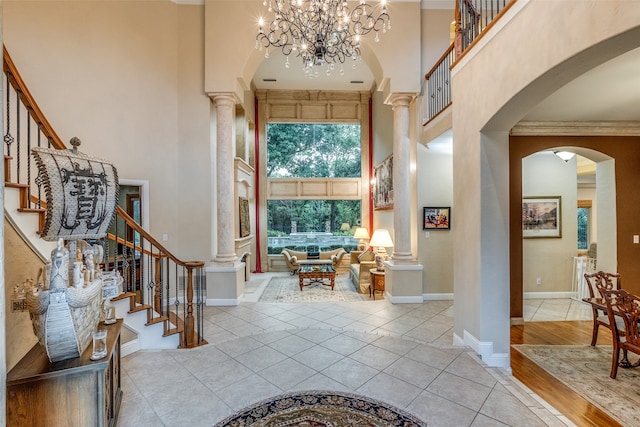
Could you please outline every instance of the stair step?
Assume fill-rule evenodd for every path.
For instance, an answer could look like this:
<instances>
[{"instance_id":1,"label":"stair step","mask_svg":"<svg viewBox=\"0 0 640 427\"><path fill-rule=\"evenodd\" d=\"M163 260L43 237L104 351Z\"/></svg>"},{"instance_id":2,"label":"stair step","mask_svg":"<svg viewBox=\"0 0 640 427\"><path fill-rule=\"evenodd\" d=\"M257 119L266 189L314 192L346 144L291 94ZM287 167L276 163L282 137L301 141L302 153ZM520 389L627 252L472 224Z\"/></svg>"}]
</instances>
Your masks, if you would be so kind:
<instances>
[{"instance_id":1,"label":"stair step","mask_svg":"<svg viewBox=\"0 0 640 427\"><path fill-rule=\"evenodd\" d=\"M153 318L149 320L146 324L146 325L150 325L154 324L163 323L164 321L168 321L168 318L165 316L158 316L160 317Z\"/></svg>"},{"instance_id":2,"label":"stair step","mask_svg":"<svg viewBox=\"0 0 640 427\"><path fill-rule=\"evenodd\" d=\"M150 310L153 308L151 306L144 304L140 305L139 305L129 310L129 313L132 313Z\"/></svg>"},{"instance_id":3,"label":"stair step","mask_svg":"<svg viewBox=\"0 0 640 427\"><path fill-rule=\"evenodd\" d=\"M24 184L9 182L5 182L5 187L14 188L20 189L29 188L29 186L28 184Z\"/></svg>"},{"instance_id":4,"label":"stair step","mask_svg":"<svg viewBox=\"0 0 640 427\"><path fill-rule=\"evenodd\" d=\"M169 329L164 332L163 336L168 336L182 333L184 328L178 327L176 328Z\"/></svg>"},{"instance_id":5,"label":"stair step","mask_svg":"<svg viewBox=\"0 0 640 427\"><path fill-rule=\"evenodd\" d=\"M44 214L46 213L46 209L40 208L19 208L18 210L19 212L28 213L33 213Z\"/></svg>"}]
</instances>

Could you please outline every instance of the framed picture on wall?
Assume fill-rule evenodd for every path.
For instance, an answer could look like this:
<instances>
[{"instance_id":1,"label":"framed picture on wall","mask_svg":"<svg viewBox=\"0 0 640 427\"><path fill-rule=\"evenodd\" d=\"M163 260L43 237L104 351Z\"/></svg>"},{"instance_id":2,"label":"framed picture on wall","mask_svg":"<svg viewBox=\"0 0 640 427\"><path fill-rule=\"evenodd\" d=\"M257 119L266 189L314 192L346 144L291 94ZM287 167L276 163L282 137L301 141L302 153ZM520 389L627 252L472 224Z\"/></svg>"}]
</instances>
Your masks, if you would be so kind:
<instances>
[{"instance_id":1,"label":"framed picture on wall","mask_svg":"<svg viewBox=\"0 0 640 427\"><path fill-rule=\"evenodd\" d=\"M390 156L376 166L374 168L373 204L375 210L384 210L393 209L393 161L392 156Z\"/></svg>"},{"instance_id":2,"label":"framed picture on wall","mask_svg":"<svg viewBox=\"0 0 640 427\"><path fill-rule=\"evenodd\" d=\"M543 196L541 197L524 197L522 203L522 229L524 238L561 238L561 196Z\"/></svg>"},{"instance_id":3,"label":"framed picture on wall","mask_svg":"<svg viewBox=\"0 0 640 427\"><path fill-rule=\"evenodd\" d=\"M450 207L423 207L423 230L450 230Z\"/></svg>"},{"instance_id":4,"label":"framed picture on wall","mask_svg":"<svg viewBox=\"0 0 640 427\"><path fill-rule=\"evenodd\" d=\"M245 237L249 236L250 232L250 225L249 204L249 200L240 196L239 201L239 215L240 233L240 237Z\"/></svg>"}]
</instances>

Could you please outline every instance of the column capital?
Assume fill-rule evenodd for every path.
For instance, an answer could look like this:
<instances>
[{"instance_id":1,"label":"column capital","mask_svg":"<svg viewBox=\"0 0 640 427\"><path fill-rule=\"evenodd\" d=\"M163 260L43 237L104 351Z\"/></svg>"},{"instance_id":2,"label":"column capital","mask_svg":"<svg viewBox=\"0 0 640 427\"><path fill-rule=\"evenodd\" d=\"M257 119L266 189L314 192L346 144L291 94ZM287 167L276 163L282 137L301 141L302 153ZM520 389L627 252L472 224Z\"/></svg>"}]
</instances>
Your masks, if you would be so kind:
<instances>
[{"instance_id":1,"label":"column capital","mask_svg":"<svg viewBox=\"0 0 640 427\"><path fill-rule=\"evenodd\" d=\"M212 93L207 94L217 106L227 105L228 106L234 106L237 104L241 104L241 102L235 94L230 92L216 92Z\"/></svg>"},{"instance_id":2,"label":"column capital","mask_svg":"<svg viewBox=\"0 0 640 427\"><path fill-rule=\"evenodd\" d=\"M416 93L406 93L400 92L396 93L392 93L388 95L384 103L392 105L392 108L400 107L401 106L408 107L416 96Z\"/></svg>"}]
</instances>

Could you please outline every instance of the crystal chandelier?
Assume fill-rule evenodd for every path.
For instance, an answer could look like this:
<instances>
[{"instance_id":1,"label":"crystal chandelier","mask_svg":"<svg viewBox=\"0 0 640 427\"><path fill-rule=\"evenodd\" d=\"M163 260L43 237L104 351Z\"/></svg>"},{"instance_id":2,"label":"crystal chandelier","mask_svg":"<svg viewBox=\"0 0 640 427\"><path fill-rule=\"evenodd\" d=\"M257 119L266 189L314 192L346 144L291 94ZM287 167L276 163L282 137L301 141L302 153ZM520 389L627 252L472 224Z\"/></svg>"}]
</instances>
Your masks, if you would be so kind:
<instances>
[{"instance_id":1,"label":"crystal chandelier","mask_svg":"<svg viewBox=\"0 0 640 427\"><path fill-rule=\"evenodd\" d=\"M362 36L375 32L375 41L379 42L379 31L385 32L392 27L387 11L386 0L380 0L379 13L374 13L374 7L365 0L360 0L357 6L350 8L346 0L264 0L264 6L268 6L268 11L274 14L272 22L266 26L261 17L259 24L259 32L256 38L256 49L266 49L265 58L269 58L269 50L271 46L279 48L286 57L285 67L289 68L289 56L293 54L302 59L304 72L310 77L317 76L319 66L327 65L327 75L330 75L336 64L343 64L349 57L354 61L353 68L361 59L360 42Z\"/></svg>"}]
</instances>

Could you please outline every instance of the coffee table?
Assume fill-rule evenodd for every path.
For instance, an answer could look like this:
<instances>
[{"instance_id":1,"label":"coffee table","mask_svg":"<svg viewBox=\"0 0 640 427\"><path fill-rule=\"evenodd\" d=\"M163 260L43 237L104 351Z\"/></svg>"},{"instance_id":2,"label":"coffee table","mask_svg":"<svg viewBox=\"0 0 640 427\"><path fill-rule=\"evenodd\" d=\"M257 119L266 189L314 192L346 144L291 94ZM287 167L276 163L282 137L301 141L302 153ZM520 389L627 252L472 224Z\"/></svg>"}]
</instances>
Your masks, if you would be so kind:
<instances>
[{"instance_id":1,"label":"coffee table","mask_svg":"<svg viewBox=\"0 0 640 427\"><path fill-rule=\"evenodd\" d=\"M300 264L300 268L298 272L299 278L299 287L302 292L303 287L315 284L321 284L325 286L330 286L332 291L334 289L336 272L331 263L331 260L327 263L306 263ZM328 282L324 281L328 278Z\"/></svg>"}]
</instances>

